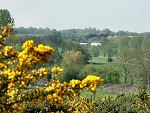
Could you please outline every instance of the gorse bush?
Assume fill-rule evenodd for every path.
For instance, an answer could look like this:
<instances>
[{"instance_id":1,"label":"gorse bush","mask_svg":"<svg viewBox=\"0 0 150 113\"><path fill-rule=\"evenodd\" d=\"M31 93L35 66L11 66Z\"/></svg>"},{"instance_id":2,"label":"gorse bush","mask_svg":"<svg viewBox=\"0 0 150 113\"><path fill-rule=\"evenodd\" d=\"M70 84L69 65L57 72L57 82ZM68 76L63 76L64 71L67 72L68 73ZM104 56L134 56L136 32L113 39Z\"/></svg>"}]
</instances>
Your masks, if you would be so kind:
<instances>
[{"instance_id":1,"label":"gorse bush","mask_svg":"<svg viewBox=\"0 0 150 113\"><path fill-rule=\"evenodd\" d=\"M125 95L126 94L118 95L118 96L114 98L109 96L107 96L102 99L96 99L96 100L93 107L94 107L94 113L149 113L150 111L150 96L146 93L145 92L143 96L146 98L141 98L140 96L140 92L139 94Z\"/></svg>"},{"instance_id":2,"label":"gorse bush","mask_svg":"<svg viewBox=\"0 0 150 113\"><path fill-rule=\"evenodd\" d=\"M13 47L5 45L4 41L6 37L10 37L13 29L11 23L6 26L1 28L0 33L0 61L1 59L0 66L0 112L7 113L14 113L33 112L31 113L38 112L52 112L61 111L66 113L69 112L83 112L83 110L88 113L89 109L88 105L92 105L93 103L92 101L87 104L87 100L77 103L76 98L80 98L80 89L84 89L88 91L92 91L95 95L96 91L96 88L101 85L102 81L100 77L89 75L84 79L82 81L78 80L72 80L69 82L65 82L61 83L57 78L64 70L59 67L53 67L50 72L49 69L42 67L38 69L33 68L38 64L49 63L50 59L54 53L54 48L41 44L37 46L32 40L28 40L23 44L21 53L15 50L14 51ZM38 86L34 87L30 86L30 82L36 82L39 78L44 79L46 75L51 75L52 79L43 86ZM83 106L87 106L84 110ZM78 105L74 106L75 102L76 104Z\"/></svg>"}]
</instances>

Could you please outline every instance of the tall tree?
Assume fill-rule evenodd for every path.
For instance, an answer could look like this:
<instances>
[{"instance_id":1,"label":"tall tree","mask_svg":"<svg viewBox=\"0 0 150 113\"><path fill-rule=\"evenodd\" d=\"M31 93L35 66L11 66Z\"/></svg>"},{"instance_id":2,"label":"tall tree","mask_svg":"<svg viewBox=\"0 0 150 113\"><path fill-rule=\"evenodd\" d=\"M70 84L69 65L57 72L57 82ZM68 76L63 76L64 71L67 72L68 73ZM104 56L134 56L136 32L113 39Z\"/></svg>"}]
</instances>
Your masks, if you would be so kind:
<instances>
[{"instance_id":1,"label":"tall tree","mask_svg":"<svg viewBox=\"0 0 150 113\"><path fill-rule=\"evenodd\" d=\"M137 47L139 48L134 48L134 56L135 60L134 63L136 66L134 67L138 68L136 70L138 71L134 72L139 75L139 76L143 78L143 81L144 85L148 85L148 89L150 89L150 49L146 47Z\"/></svg>"},{"instance_id":2,"label":"tall tree","mask_svg":"<svg viewBox=\"0 0 150 113\"><path fill-rule=\"evenodd\" d=\"M126 48L122 49L119 53L117 60L117 64L123 78L124 78L124 81L126 84L130 76L131 72L130 73L131 65L131 59L132 61L131 52L129 49L129 48ZM130 81L133 82L133 81L134 80Z\"/></svg>"},{"instance_id":3,"label":"tall tree","mask_svg":"<svg viewBox=\"0 0 150 113\"><path fill-rule=\"evenodd\" d=\"M79 51L75 51L71 50L73 51L66 51L63 56L63 59L62 64L65 68L63 75L65 81L69 81L73 79L78 79L79 74L84 65L85 61L84 63L85 60L83 54Z\"/></svg>"},{"instance_id":4,"label":"tall tree","mask_svg":"<svg viewBox=\"0 0 150 113\"><path fill-rule=\"evenodd\" d=\"M87 62L91 57L90 53L88 52L87 48L74 41L66 40L65 39L64 43L63 47L64 45L63 49L64 47L64 51L73 51L71 50L76 51L80 51L83 55L85 59L85 62Z\"/></svg>"},{"instance_id":5,"label":"tall tree","mask_svg":"<svg viewBox=\"0 0 150 113\"><path fill-rule=\"evenodd\" d=\"M105 57L107 52L108 46L108 39L105 37L104 36L101 40L101 45L102 43L101 47L103 52L104 57Z\"/></svg>"},{"instance_id":6,"label":"tall tree","mask_svg":"<svg viewBox=\"0 0 150 113\"><path fill-rule=\"evenodd\" d=\"M6 26L8 23L13 23L14 25L14 20L11 16L10 12L6 9L0 9L0 27Z\"/></svg>"}]
</instances>

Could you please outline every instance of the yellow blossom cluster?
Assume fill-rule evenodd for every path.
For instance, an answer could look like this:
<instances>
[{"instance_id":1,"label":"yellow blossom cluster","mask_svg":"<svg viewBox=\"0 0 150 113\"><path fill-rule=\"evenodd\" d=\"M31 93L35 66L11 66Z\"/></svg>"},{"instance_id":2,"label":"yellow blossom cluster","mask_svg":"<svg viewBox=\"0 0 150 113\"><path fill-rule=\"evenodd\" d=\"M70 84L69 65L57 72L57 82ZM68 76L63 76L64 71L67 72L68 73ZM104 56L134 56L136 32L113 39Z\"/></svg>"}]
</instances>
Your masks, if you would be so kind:
<instances>
[{"instance_id":1,"label":"yellow blossom cluster","mask_svg":"<svg viewBox=\"0 0 150 113\"><path fill-rule=\"evenodd\" d=\"M2 54L6 57L13 57L17 56L17 52L11 47L13 46L7 46L3 49Z\"/></svg>"},{"instance_id":2,"label":"yellow blossom cluster","mask_svg":"<svg viewBox=\"0 0 150 113\"><path fill-rule=\"evenodd\" d=\"M84 96L79 96L78 98L74 98L68 99L67 103L65 104L68 104L68 109L70 113L93 113L93 107L95 103L95 100L91 99L89 100ZM75 111L73 110L76 109Z\"/></svg>"},{"instance_id":3,"label":"yellow blossom cluster","mask_svg":"<svg viewBox=\"0 0 150 113\"><path fill-rule=\"evenodd\" d=\"M33 40L29 40L25 42L22 47L23 49L28 51L33 50L35 45Z\"/></svg>"},{"instance_id":4,"label":"yellow blossom cluster","mask_svg":"<svg viewBox=\"0 0 150 113\"><path fill-rule=\"evenodd\" d=\"M0 69L7 68L7 65L4 63L0 63Z\"/></svg>"},{"instance_id":5,"label":"yellow blossom cluster","mask_svg":"<svg viewBox=\"0 0 150 113\"><path fill-rule=\"evenodd\" d=\"M41 69L33 70L31 71L31 75L38 75L43 76L44 75L48 75L49 73L48 69L44 68L39 68Z\"/></svg>"},{"instance_id":6,"label":"yellow blossom cluster","mask_svg":"<svg viewBox=\"0 0 150 113\"><path fill-rule=\"evenodd\" d=\"M55 74L57 76L61 75L61 73L65 70L61 69L58 65L58 67L54 66L51 70L51 72Z\"/></svg>"},{"instance_id":7,"label":"yellow blossom cluster","mask_svg":"<svg viewBox=\"0 0 150 113\"><path fill-rule=\"evenodd\" d=\"M0 34L4 37L2 38L9 37L10 37L12 33L13 29L13 24L12 23L8 23L6 26L2 26L1 29Z\"/></svg>"},{"instance_id":8,"label":"yellow blossom cluster","mask_svg":"<svg viewBox=\"0 0 150 113\"><path fill-rule=\"evenodd\" d=\"M2 74L7 75L8 75L8 79L11 79L9 80L14 81L15 78L21 74L22 73L17 70L13 70L9 69L3 72L5 73Z\"/></svg>"},{"instance_id":9,"label":"yellow blossom cluster","mask_svg":"<svg viewBox=\"0 0 150 113\"><path fill-rule=\"evenodd\" d=\"M37 73L41 76L46 75L48 75L49 71L45 68L42 68L38 69Z\"/></svg>"},{"instance_id":10,"label":"yellow blossom cluster","mask_svg":"<svg viewBox=\"0 0 150 113\"><path fill-rule=\"evenodd\" d=\"M70 82L70 86L73 88L80 88L81 81L79 80L71 80Z\"/></svg>"},{"instance_id":11,"label":"yellow blossom cluster","mask_svg":"<svg viewBox=\"0 0 150 113\"><path fill-rule=\"evenodd\" d=\"M0 48L2 46L3 42L6 37L10 37L12 33L13 29L13 25L11 23L6 26L1 27L0 32Z\"/></svg>"},{"instance_id":12,"label":"yellow blossom cluster","mask_svg":"<svg viewBox=\"0 0 150 113\"><path fill-rule=\"evenodd\" d=\"M81 87L80 89L81 81L79 80L71 80L69 84L69 85L73 91L74 94L72 95L76 96L80 94L80 91Z\"/></svg>"},{"instance_id":13,"label":"yellow blossom cluster","mask_svg":"<svg viewBox=\"0 0 150 113\"><path fill-rule=\"evenodd\" d=\"M38 62L41 63L47 63L50 59L50 58L54 53L54 49L48 46L45 46L41 44L37 47L35 47L34 41L30 40L29 40L25 42L22 47L24 49L23 51L19 53L18 58L19 56L19 60L20 66L25 66L27 68L33 65L33 64L37 64Z\"/></svg>"},{"instance_id":14,"label":"yellow blossom cluster","mask_svg":"<svg viewBox=\"0 0 150 113\"><path fill-rule=\"evenodd\" d=\"M34 52L36 57L38 58L41 63L47 63L50 59L50 58L54 53L54 49L53 48L48 46L43 46L45 45L41 44L39 45L37 46L39 47L35 47Z\"/></svg>"},{"instance_id":15,"label":"yellow blossom cluster","mask_svg":"<svg viewBox=\"0 0 150 113\"><path fill-rule=\"evenodd\" d=\"M63 105L64 99L65 94L67 97L67 93L68 95L71 93L68 93L68 88L65 86L69 86L61 83L60 82L59 80L53 80L51 85L46 87L45 91L48 93L47 98L49 100L54 103L54 104L59 106Z\"/></svg>"},{"instance_id":16,"label":"yellow blossom cluster","mask_svg":"<svg viewBox=\"0 0 150 113\"><path fill-rule=\"evenodd\" d=\"M88 75L82 82L80 87L83 88L84 88L88 91L91 90L95 95L96 91L96 88L102 84L103 79L102 79L99 77L91 75Z\"/></svg>"},{"instance_id":17,"label":"yellow blossom cluster","mask_svg":"<svg viewBox=\"0 0 150 113\"><path fill-rule=\"evenodd\" d=\"M63 100L62 96L59 96L55 93L51 94L53 95L49 94L47 97L47 99L49 99L52 103L56 104L63 105Z\"/></svg>"},{"instance_id":18,"label":"yellow blossom cluster","mask_svg":"<svg viewBox=\"0 0 150 113\"><path fill-rule=\"evenodd\" d=\"M46 98L51 99L53 100L53 96L52 95L54 94L58 96L58 98L64 98L64 96L67 96L72 97L76 96L80 94L80 90L84 88L87 90L89 90L93 92L95 95L96 91L96 89L100 84L101 86L102 81L103 80L99 77L91 75L88 76L84 79L82 81L78 80L72 80L68 83L69 82L60 83L60 81L58 80L53 80L51 85L46 87L45 90L48 94L48 97ZM64 100L62 101L61 99L61 103L65 101Z\"/></svg>"}]
</instances>

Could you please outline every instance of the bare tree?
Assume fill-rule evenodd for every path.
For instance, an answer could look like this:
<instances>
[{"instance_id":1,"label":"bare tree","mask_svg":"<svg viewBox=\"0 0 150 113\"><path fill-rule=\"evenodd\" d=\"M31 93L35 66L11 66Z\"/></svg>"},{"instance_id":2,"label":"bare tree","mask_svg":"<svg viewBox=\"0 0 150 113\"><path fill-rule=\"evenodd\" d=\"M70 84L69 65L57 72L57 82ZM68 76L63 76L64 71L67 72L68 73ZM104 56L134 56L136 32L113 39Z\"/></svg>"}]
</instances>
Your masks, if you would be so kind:
<instances>
[{"instance_id":1,"label":"bare tree","mask_svg":"<svg viewBox=\"0 0 150 113\"><path fill-rule=\"evenodd\" d=\"M119 53L117 60L117 63L116 61L119 70L120 70L122 77L123 75L124 81L126 84L130 76L131 72L131 61L132 59L130 50L127 48L123 48L125 49L122 49Z\"/></svg>"},{"instance_id":2,"label":"bare tree","mask_svg":"<svg viewBox=\"0 0 150 113\"><path fill-rule=\"evenodd\" d=\"M143 82L147 84L148 84L148 89L150 89L150 49L146 47L137 47L139 48L135 48L134 51L134 63L137 67L135 68L139 68L136 70L138 71L134 73L138 74L143 76L142 77L144 78L144 81Z\"/></svg>"}]
</instances>

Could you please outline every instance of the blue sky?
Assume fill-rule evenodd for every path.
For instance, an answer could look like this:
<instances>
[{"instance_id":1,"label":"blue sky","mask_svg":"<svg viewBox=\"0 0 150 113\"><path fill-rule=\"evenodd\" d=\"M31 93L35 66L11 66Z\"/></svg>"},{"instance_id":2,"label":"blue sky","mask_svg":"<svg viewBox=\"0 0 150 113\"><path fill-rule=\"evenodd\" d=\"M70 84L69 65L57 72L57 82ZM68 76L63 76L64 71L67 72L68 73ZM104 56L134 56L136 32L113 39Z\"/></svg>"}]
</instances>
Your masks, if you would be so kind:
<instances>
[{"instance_id":1,"label":"blue sky","mask_svg":"<svg viewBox=\"0 0 150 113\"><path fill-rule=\"evenodd\" d=\"M124 30L136 32L150 32L150 0L0 0L0 8L3 9L8 9L11 13L13 17L15 20L15 26L18 27L22 27L20 26L27 27L44 27L42 28L48 27L52 29L54 28L59 30L66 29L77 28L94 27L101 30L101 29L108 28L112 30L113 31Z\"/></svg>"}]
</instances>

